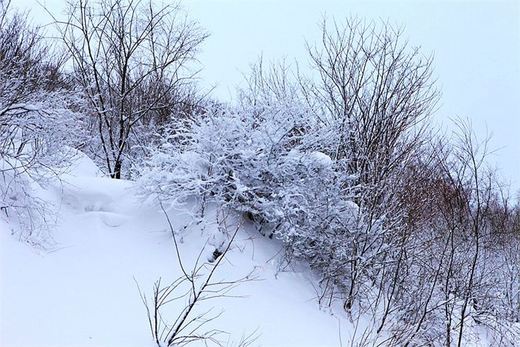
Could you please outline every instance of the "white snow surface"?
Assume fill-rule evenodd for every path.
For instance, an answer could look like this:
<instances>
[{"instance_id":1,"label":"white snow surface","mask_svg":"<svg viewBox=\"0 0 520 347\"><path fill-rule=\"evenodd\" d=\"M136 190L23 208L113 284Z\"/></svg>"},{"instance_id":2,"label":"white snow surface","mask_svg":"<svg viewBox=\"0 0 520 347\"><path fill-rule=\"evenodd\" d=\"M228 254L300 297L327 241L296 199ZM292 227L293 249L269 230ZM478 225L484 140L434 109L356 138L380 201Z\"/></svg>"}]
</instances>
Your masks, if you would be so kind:
<instances>
[{"instance_id":1,"label":"white snow surface","mask_svg":"<svg viewBox=\"0 0 520 347\"><path fill-rule=\"evenodd\" d=\"M155 346L149 331L144 305L139 296L137 285L150 297L154 281L161 277L165 284L181 275L176 259L171 236L163 213L157 208L142 204L135 196L132 182L98 177L98 170L84 155L70 172L62 177L62 182L54 187L55 203L60 206L59 220L53 233L57 246L51 250L38 250L19 241L11 234L6 222L0 219L0 347L121 346ZM244 297L217 299L203 303L199 310L212 309L216 314L222 311L222 315L207 327L226 331L230 335L220 336L225 345L236 346L241 337L254 333L258 337L252 346L339 346L339 318L318 308L312 277L305 267L279 272L277 264L280 258L281 245L262 237L249 226L245 225L239 231L235 246L230 250L216 277L223 280L237 279L254 269L259 280L242 284L230 294ZM205 224L189 224L191 217L184 212L169 210L169 214L175 228L179 230L188 225L181 237L180 250L188 268L205 244L206 259L212 253L218 226L210 220L215 216L209 213ZM167 313L173 317L182 308L183 302L172 302Z\"/></svg>"}]
</instances>

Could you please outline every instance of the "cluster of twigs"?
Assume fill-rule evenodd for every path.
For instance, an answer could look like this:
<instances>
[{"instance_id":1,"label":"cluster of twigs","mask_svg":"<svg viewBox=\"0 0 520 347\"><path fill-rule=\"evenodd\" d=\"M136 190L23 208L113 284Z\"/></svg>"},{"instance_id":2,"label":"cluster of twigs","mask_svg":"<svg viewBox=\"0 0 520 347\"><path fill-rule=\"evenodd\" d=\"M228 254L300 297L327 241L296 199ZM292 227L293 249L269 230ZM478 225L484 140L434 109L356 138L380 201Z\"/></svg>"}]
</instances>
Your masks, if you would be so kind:
<instances>
[{"instance_id":1,"label":"cluster of twigs","mask_svg":"<svg viewBox=\"0 0 520 347\"><path fill-rule=\"evenodd\" d=\"M179 248L177 237L170 219L162 204L161 206L169 226L178 262L182 275L167 285L163 285L161 277L154 283L151 302L138 286L140 296L145 306L150 330L153 338L158 346L183 346L193 342L203 340L219 346L223 346L218 336L228 333L222 330L216 329L203 330L205 326L219 318L223 311L214 313L212 308L200 311L196 309L204 302L209 300L227 298L240 296L229 294L233 289L243 283L256 280L253 271L240 278L229 281L216 280L215 275L231 247L242 224L237 224L224 248L217 253L216 259L210 263L200 261L205 247L201 249L193 266L188 270L182 259ZM164 318L162 312L168 304L182 299L187 302L178 313L174 321L170 322ZM238 346L248 346L256 340L256 331L251 334L241 338Z\"/></svg>"}]
</instances>

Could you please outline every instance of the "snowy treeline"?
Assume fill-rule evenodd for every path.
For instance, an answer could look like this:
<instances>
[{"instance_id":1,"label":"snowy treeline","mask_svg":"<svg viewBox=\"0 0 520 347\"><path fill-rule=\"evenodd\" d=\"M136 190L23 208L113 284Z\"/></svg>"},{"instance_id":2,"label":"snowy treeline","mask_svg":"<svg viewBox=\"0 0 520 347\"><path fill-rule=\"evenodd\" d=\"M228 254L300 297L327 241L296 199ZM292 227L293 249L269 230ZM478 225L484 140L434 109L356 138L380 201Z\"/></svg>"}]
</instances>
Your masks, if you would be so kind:
<instances>
[{"instance_id":1,"label":"snowy treeline","mask_svg":"<svg viewBox=\"0 0 520 347\"><path fill-rule=\"evenodd\" d=\"M238 91L234 105L210 99L196 88L194 63L198 47L208 36L197 24L186 19L176 7L157 8L146 2L115 0L98 4L80 0L70 7L67 20L56 22L62 37L54 49L0 0L0 157L2 177L0 183L2 217L19 224L25 240L42 242L30 234L36 229L26 223L43 210L31 198L31 190L67 163L67 148L77 148L96 160L112 178L136 178L143 200L179 206L196 199L200 219L209 204L240 213L265 236L283 241L286 261L307 263L320 280L317 300L322 307L340 304L352 320L370 316L371 328L359 333L358 344L409 345L464 345L470 343L477 328L491 330L495 344L513 345L520 340L520 209L487 163L487 141L476 138L469 121L459 120L450 126L453 132L441 135L429 122L440 96L432 78L433 60L404 41L402 33L386 23L368 23L356 18L322 23L322 41L308 47L308 60L314 68L307 74L285 63L266 65L262 60L252 67L246 88Z\"/></svg>"}]
</instances>

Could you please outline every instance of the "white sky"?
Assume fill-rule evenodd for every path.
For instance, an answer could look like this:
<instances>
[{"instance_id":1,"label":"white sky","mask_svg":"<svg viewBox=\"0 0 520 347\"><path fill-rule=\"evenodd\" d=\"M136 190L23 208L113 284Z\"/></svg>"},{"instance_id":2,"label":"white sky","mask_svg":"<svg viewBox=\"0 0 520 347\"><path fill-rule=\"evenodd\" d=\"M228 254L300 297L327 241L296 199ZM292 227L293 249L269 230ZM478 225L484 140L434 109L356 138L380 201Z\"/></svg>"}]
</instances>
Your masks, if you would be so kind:
<instances>
[{"instance_id":1,"label":"white sky","mask_svg":"<svg viewBox=\"0 0 520 347\"><path fill-rule=\"evenodd\" d=\"M214 96L227 99L233 95L236 85L242 82L242 73L247 73L249 65L257 60L261 53L266 61L286 57L289 61L296 60L304 64L306 58L304 46L305 40L312 42L318 38L319 32L318 23L324 15L340 20L350 15L368 19L389 19L391 23L404 27L405 35L413 46L421 46L424 53L435 53L434 67L442 95L440 108L436 115L440 119L461 116L470 118L478 133L483 136L487 130L493 135L491 147L498 150L493 157L505 178L513 183L516 190L520 188L520 1L395 1L377 2L337 0L183 0L183 4L191 18L197 20L211 35L204 45L199 59L204 68L200 76L205 86L216 85ZM33 19L37 22L48 20L35 0L13 0L13 6L31 9ZM64 1L54 0L40 0L44 5L56 12L61 11Z\"/></svg>"}]
</instances>

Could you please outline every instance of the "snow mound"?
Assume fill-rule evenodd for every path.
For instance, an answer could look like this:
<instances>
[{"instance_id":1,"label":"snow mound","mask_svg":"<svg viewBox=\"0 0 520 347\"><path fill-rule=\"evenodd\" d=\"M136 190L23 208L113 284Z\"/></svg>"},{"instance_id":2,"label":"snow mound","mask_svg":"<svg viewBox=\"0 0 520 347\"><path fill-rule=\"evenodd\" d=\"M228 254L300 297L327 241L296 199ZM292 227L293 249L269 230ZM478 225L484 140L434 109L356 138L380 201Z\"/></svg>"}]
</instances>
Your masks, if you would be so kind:
<instances>
[{"instance_id":1,"label":"snow mound","mask_svg":"<svg viewBox=\"0 0 520 347\"><path fill-rule=\"evenodd\" d=\"M68 174L72 176L97 177L102 176L102 173L98 166L94 163L95 162L82 152L78 150L72 148L68 148L67 151L72 154L72 162L70 166L67 171Z\"/></svg>"}]
</instances>

